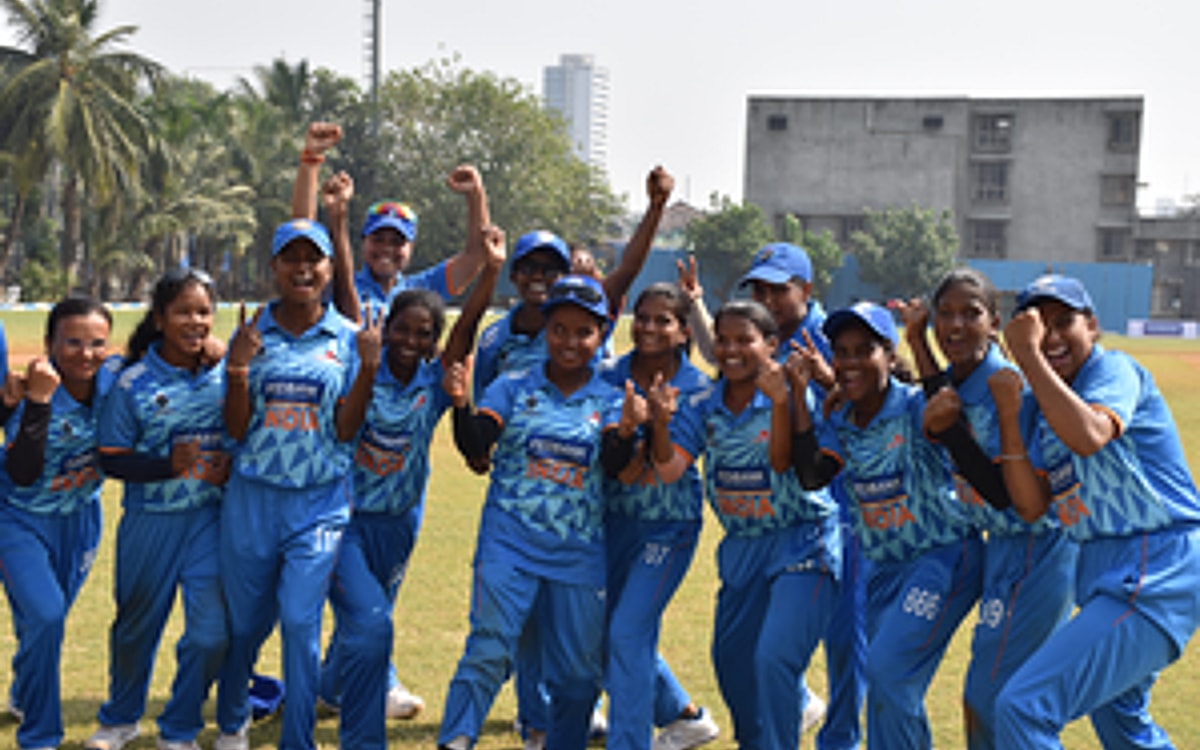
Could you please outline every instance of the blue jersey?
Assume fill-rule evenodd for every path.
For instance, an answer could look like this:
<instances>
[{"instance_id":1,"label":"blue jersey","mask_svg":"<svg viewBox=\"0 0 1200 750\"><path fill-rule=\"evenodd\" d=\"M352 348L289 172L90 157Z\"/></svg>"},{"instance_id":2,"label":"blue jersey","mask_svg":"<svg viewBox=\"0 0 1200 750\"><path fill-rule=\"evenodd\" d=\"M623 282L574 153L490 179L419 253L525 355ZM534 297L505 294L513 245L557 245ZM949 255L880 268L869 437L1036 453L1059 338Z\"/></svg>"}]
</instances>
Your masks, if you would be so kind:
<instances>
[{"instance_id":1,"label":"blue jersey","mask_svg":"<svg viewBox=\"0 0 1200 750\"><path fill-rule=\"evenodd\" d=\"M0 497L13 506L32 513L69 515L99 500L104 480L98 459L99 405L113 384L120 357L110 357L96 373L90 406L79 403L60 385L52 395L50 422L44 450L44 466L41 476L30 487L17 487L3 468L8 446L17 434L26 401L20 402L6 425L6 446L0 453Z\"/></svg>"},{"instance_id":2,"label":"blue jersey","mask_svg":"<svg viewBox=\"0 0 1200 750\"><path fill-rule=\"evenodd\" d=\"M827 316L824 310L818 301L810 299L805 317L800 322L790 338L779 345L775 358L780 364L784 363L792 351L791 341L795 341L798 345L807 347L807 343L804 337L806 331L816 348L828 363L832 361L832 351L831 346L822 329L823 324Z\"/></svg>"},{"instance_id":3,"label":"blue jersey","mask_svg":"<svg viewBox=\"0 0 1200 750\"><path fill-rule=\"evenodd\" d=\"M1149 373L1128 355L1096 345L1070 385L1083 401L1113 418L1117 435L1092 456L1082 457L1070 451L1050 428L1031 393L1026 398L1023 416L1031 462L1048 475L1052 499L1050 510L1069 536L1081 542L1092 538L1129 536L1141 532L1200 523L1200 500L1183 452L1176 426L1166 403Z\"/></svg>"},{"instance_id":4,"label":"blue jersey","mask_svg":"<svg viewBox=\"0 0 1200 750\"><path fill-rule=\"evenodd\" d=\"M498 377L505 373L522 370L537 370L546 357L545 335L544 328L535 335L514 332L513 327L520 304L485 328L478 341L474 364L473 389L477 400Z\"/></svg>"},{"instance_id":5,"label":"blue jersey","mask_svg":"<svg viewBox=\"0 0 1200 750\"><path fill-rule=\"evenodd\" d=\"M533 572L558 578L574 569L590 570L602 582L604 574L602 467L599 459L602 430L617 423L623 394L596 377L567 397L545 378L544 367L503 375L487 389L479 404L479 413L491 415L502 428L492 459L493 466L480 534L497 523L504 528L514 549L524 558L541 556L532 562ZM508 519L493 517L496 510Z\"/></svg>"},{"instance_id":6,"label":"blue jersey","mask_svg":"<svg viewBox=\"0 0 1200 750\"><path fill-rule=\"evenodd\" d=\"M185 476L158 482L124 482L124 507L155 511L180 511L218 503L222 495L222 488L204 480L204 473L208 463L205 458L225 449L225 428L223 415L224 367L220 365L194 373L168 364L161 358L157 342L148 349L141 359L123 370L101 406L99 433L100 451L108 453L137 453L158 459L169 458L172 447L178 442L198 441L201 448L200 461Z\"/></svg>"},{"instance_id":7,"label":"blue jersey","mask_svg":"<svg viewBox=\"0 0 1200 750\"><path fill-rule=\"evenodd\" d=\"M431 291L446 299L460 292L451 288L450 261L443 261L411 276L398 273L391 289L387 293L372 275L369 269L365 267L355 274L354 282L361 304L370 306L373 311L382 308L386 312L395 296L408 289L423 289Z\"/></svg>"},{"instance_id":8,"label":"blue jersey","mask_svg":"<svg viewBox=\"0 0 1200 750\"><path fill-rule=\"evenodd\" d=\"M707 400L713 388L711 379L692 365L681 352L678 356L678 368L669 385L679 389L676 412L671 419L669 430L672 444L687 458L688 466L679 481L667 484L657 481L652 465L645 468L641 482L628 486L619 480L605 480L605 492L608 512L648 521L670 520L675 521L697 521L701 519L703 494L700 476L695 464L705 444L704 424L699 406ZM601 377L613 386L623 389L626 379L632 380L630 373L632 353L600 368ZM648 439L643 426L639 431L640 440ZM636 391L644 396L644 392L635 384Z\"/></svg>"},{"instance_id":9,"label":"blue jersey","mask_svg":"<svg viewBox=\"0 0 1200 750\"><path fill-rule=\"evenodd\" d=\"M756 390L750 402L741 412L734 414L724 404L725 382L722 378L698 406L703 420L706 439L704 458L705 488L709 502L728 536L753 537L768 534L836 514L836 505L827 490L807 491L803 489L795 472L790 466L784 472L775 472L770 463L769 450L772 404L765 395Z\"/></svg>"},{"instance_id":10,"label":"blue jersey","mask_svg":"<svg viewBox=\"0 0 1200 750\"><path fill-rule=\"evenodd\" d=\"M2 383L7 379L8 369L8 351L5 330L2 322L0 322L0 383Z\"/></svg>"},{"instance_id":11,"label":"blue jersey","mask_svg":"<svg viewBox=\"0 0 1200 750\"><path fill-rule=\"evenodd\" d=\"M989 377L999 369L1015 369L1014 365L1005 358L997 345L992 343L984 359L956 389L973 436L986 454L996 460L1001 455L999 426L996 415L996 407L987 383ZM1048 514L1031 525L1022 519L1013 507L999 510L990 505L961 474L954 470L955 491L963 506L967 516L978 529L1001 535L1027 534L1031 531L1041 531L1058 525Z\"/></svg>"},{"instance_id":12,"label":"blue jersey","mask_svg":"<svg viewBox=\"0 0 1200 750\"><path fill-rule=\"evenodd\" d=\"M820 430L820 444L843 464L842 472L852 498L855 526L865 555L876 561L900 562L911 560L927 550L959 541L970 534L970 524L955 494L948 466L949 460L942 449L930 443L923 435L922 418L925 401L920 389L891 379L882 408L864 429L857 426L851 421L853 404L849 403L836 410Z\"/></svg>"},{"instance_id":13,"label":"blue jersey","mask_svg":"<svg viewBox=\"0 0 1200 750\"><path fill-rule=\"evenodd\" d=\"M379 369L355 454L354 467L354 508L356 513L389 513L399 515L424 502L430 468L429 449L434 429L451 402L441 385L444 370L440 360L421 362L408 384L399 383L386 364Z\"/></svg>"},{"instance_id":14,"label":"blue jersey","mask_svg":"<svg viewBox=\"0 0 1200 750\"><path fill-rule=\"evenodd\" d=\"M251 415L247 433L237 447L233 470L245 477L278 487L299 488L316 486L343 478L350 468L354 443L338 441L334 416L337 403L347 395L358 369L355 326L328 305L322 319L298 337L279 327L272 317L273 302L259 318L262 347L250 364L249 385Z\"/></svg>"}]
</instances>

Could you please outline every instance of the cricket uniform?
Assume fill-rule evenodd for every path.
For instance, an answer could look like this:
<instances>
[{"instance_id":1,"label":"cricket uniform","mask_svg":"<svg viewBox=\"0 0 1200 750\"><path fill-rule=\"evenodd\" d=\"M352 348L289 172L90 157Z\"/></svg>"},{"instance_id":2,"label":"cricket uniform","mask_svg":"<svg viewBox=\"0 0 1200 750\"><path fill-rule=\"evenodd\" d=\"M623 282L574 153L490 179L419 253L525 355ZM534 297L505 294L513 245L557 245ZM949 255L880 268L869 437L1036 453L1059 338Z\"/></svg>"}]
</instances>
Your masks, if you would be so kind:
<instances>
[{"instance_id":1,"label":"cricket uniform","mask_svg":"<svg viewBox=\"0 0 1200 750\"><path fill-rule=\"evenodd\" d=\"M440 360L421 362L408 383L399 382L385 362L376 375L371 400L356 449L353 470L354 506L350 523L343 538L329 594L337 622L321 672L321 694L330 703L341 705L341 744L348 748L386 748L384 696L387 690L387 665L393 642L392 609L420 528L430 468L429 449L434 429L450 402L442 386L444 370Z\"/></svg>"},{"instance_id":2,"label":"cricket uniform","mask_svg":"<svg viewBox=\"0 0 1200 750\"><path fill-rule=\"evenodd\" d=\"M871 749L928 748L932 740L923 701L926 690L957 627L977 601L981 587L982 545L956 498L945 452L927 441L921 428L925 400L919 389L891 380L881 409L864 429L852 422L852 402L834 411L819 432L822 447L843 464L842 474L852 496L855 526L864 556L871 562L866 582L867 674L867 733Z\"/></svg>"},{"instance_id":3,"label":"cricket uniform","mask_svg":"<svg viewBox=\"0 0 1200 750\"><path fill-rule=\"evenodd\" d=\"M1074 577L1078 546L1061 533L1057 521L1048 515L1032 524L1023 521L1012 507L1000 511L989 504L961 473L954 472L956 494L974 527L988 533L984 549L982 590L971 649L972 654L964 685L964 699L978 721L968 736L968 746L974 750L994 749L994 707L996 695L1018 667L1039 648L1048 636L1069 616L1073 606ZM987 382L990 375L1003 368L1014 368L993 343L986 355L965 380L955 386L973 437L987 456L997 460L1002 452L994 402Z\"/></svg>"},{"instance_id":4,"label":"cricket uniform","mask_svg":"<svg viewBox=\"0 0 1200 750\"><path fill-rule=\"evenodd\" d=\"M492 458L493 469L478 535L469 633L464 653L448 691L438 743L443 744L460 735L476 739L495 695L511 671L526 620L536 619L543 625L539 642L544 683L550 696L546 746L563 750L581 750L587 743L589 720L602 678L605 574L603 474L600 464L601 432L618 421L622 394L596 377L567 397L546 378L544 365L532 370L505 374L489 387L478 404L479 415L488 415L502 428Z\"/></svg>"},{"instance_id":5,"label":"cricket uniform","mask_svg":"<svg viewBox=\"0 0 1200 750\"><path fill-rule=\"evenodd\" d=\"M639 454L644 462L642 477L632 486L615 479L605 481L607 566L608 644L606 686L611 698L606 746L612 750L649 749L653 726L665 726L676 720L692 701L657 650L662 614L690 566L701 526L703 494L701 480L694 462L703 448L704 435L698 405L706 399L713 386L712 381L689 362L684 352L677 354L678 368L669 385L679 389L677 409L669 428L674 450L683 453L689 464L683 476L670 484L660 482L645 449ZM630 368L634 354L625 355L601 371L602 379L620 389L631 378ZM638 437L648 445L650 437L643 426ZM645 395L635 383L638 394Z\"/></svg>"},{"instance_id":6,"label":"cricket uniform","mask_svg":"<svg viewBox=\"0 0 1200 750\"><path fill-rule=\"evenodd\" d=\"M1178 658L1200 620L1200 499L1186 462L1172 414L1149 373L1129 356L1095 345L1070 386L1081 399L1113 420L1117 434L1096 453L1085 457L1071 452L1058 438L1029 394L1022 417L1031 462L1048 476L1052 501L1048 512L1080 546L1076 583L1076 614L1015 672L996 700L996 738L998 747L1061 748L1057 735L1067 722L1089 712L1098 736L1106 748L1165 748L1173 746L1148 713L1149 693L1157 672Z\"/></svg>"},{"instance_id":7,"label":"cricket uniform","mask_svg":"<svg viewBox=\"0 0 1200 750\"><path fill-rule=\"evenodd\" d=\"M742 748L792 748L798 745L802 695L802 678L814 649L823 635L837 600L842 548L836 505L826 490L804 491L792 466L783 472L774 472L769 459L772 402L758 390L743 410L735 415L724 404L725 381L721 379L700 406L704 440L705 493L725 532L716 556L721 583L715 617L712 657L722 695L733 717L736 741Z\"/></svg>"},{"instance_id":8,"label":"cricket uniform","mask_svg":"<svg viewBox=\"0 0 1200 750\"><path fill-rule=\"evenodd\" d=\"M229 725L219 716L222 732L236 733L250 713L247 694L250 672L260 646L279 618L283 645L283 671L288 696L284 711L280 748L313 748L322 608L338 545L349 515L352 443L337 440L334 409L350 390L358 365L354 326L329 306L318 323L296 337L283 329L273 320L274 302L257 321L263 347L250 363L249 384L251 415L247 432L237 446L221 516L221 574L230 620L229 677L231 700Z\"/></svg>"},{"instance_id":9,"label":"cricket uniform","mask_svg":"<svg viewBox=\"0 0 1200 750\"><path fill-rule=\"evenodd\" d=\"M102 529L100 498L103 480L97 456L99 404L111 386L118 359L108 360L95 376L91 403L78 403L61 385L54 391L49 404L49 425L43 453L43 472L31 486L16 486L6 466L0 474L0 564L18 645L12 664L13 679L10 702L25 714L15 736L21 748L57 747L63 738L60 687L60 656L66 616L94 561ZM8 420L3 458L7 459L28 402L22 400Z\"/></svg>"},{"instance_id":10,"label":"cricket uniform","mask_svg":"<svg viewBox=\"0 0 1200 750\"><path fill-rule=\"evenodd\" d=\"M222 409L225 385L222 366L194 372L170 365L160 357L158 344L153 344L140 360L124 369L101 407L99 440L101 455L134 455L169 465L171 448L178 442L198 441L202 451L199 462L182 477L157 481L124 483L123 514L117 533L115 600L117 611L110 633L109 700L99 709L98 720L103 726L134 724L141 718L162 631L174 603L177 586L183 591L185 630L176 648L176 670L171 697L158 719L160 735L165 741L192 741L203 727L202 706L224 662L227 644L226 614L219 575L219 517L222 488L205 480L206 456L223 450L224 423Z\"/></svg>"},{"instance_id":11,"label":"cricket uniform","mask_svg":"<svg viewBox=\"0 0 1200 750\"><path fill-rule=\"evenodd\" d=\"M386 292L371 273L369 268L363 267L353 277L360 304L370 306L372 310L383 310L385 314L395 296L408 289L423 289L432 291L446 300L462 291L454 289L450 275L451 263L448 259L415 274L409 275L398 273L391 289Z\"/></svg>"}]
</instances>

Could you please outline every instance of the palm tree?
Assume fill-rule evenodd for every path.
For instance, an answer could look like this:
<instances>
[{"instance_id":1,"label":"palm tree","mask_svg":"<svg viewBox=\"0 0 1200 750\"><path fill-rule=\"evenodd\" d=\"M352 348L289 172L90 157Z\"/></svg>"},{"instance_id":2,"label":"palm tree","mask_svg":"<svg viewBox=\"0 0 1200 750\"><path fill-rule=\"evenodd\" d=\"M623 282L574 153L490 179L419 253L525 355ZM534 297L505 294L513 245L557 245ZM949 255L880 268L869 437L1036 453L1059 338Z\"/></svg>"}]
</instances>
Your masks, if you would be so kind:
<instances>
[{"instance_id":1,"label":"palm tree","mask_svg":"<svg viewBox=\"0 0 1200 750\"><path fill-rule=\"evenodd\" d=\"M56 165L60 171L60 203L65 224L59 251L65 272L70 273L81 260L82 212L84 204L103 205L137 184L139 159L153 140L152 125L136 105L139 82L155 82L162 68L147 58L119 48L137 29L126 24L100 33L95 28L101 0L0 0L16 30L20 47L0 47L0 62L16 71L0 90L0 148L19 155L38 144L44 151L43 175Z\"/></svg>"}]
</instances>

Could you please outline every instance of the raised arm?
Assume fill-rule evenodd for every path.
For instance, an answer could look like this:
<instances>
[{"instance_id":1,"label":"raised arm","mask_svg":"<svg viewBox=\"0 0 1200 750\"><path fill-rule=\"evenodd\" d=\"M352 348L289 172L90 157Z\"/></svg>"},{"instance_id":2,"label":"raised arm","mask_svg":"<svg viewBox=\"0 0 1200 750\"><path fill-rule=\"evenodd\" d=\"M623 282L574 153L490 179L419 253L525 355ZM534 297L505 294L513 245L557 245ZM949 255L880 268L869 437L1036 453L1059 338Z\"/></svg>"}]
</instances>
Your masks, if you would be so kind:
<instances>
[{"instance_id":1,"label":"raised arm","mask_svg":"<svg viewBox=\"0 0 1200 750\"><path fill-rule=\"evenodd\" d=\"M348 227L348 206L354 194L354 182L346 172L339 172L328 179L322 186L321 199L332 241L334 252L332 260L333 269L332 294L335 307L344 316L355 323L362 324L360 309L361 302L354 282L354 270L351 244Z\"/></svg>"},{"instance_id":2,"label":"raised arm","mask_svg":"<svg viewBox=\"0 0 1200 750\"><path fill-rule=\"evenodd\" d=\"M223 411L226 429L230 436L239 441L244 438L248 430L252 407L249 388L250 363L261 347L261 335L258 329L258 322L264 308L260 306L249 321L246 320L245 302L239 306L238 326L228 351L226 362L226 393Z\"/></svg>"},{"instance_id":3,"label":"raised arm","mask_svg":"<svg viewBox=\"0 0 1200 750\"><path fill-rule=\"evenodd\" d=\"M483 235L482 244L486 252L486 261L481 275L464 304L460 314L450 332L442 356L442 361L444 366L463 361L473 346L479 323L486 312L491 300L502 267L506 259L504 231L497 227L489 226L480 231Z\"/></svg>"},{"instance_id":4,"label":"raised arm","mask_svg":"<svg viewBox=\"0 0 1200 750\"><path fill-rule=\"evenodd\" d=\"M656 166L649 174L646 181L649 204L637 229L624 250L618 267L604 279L604 288L610 307L610 314L615 316L619 311L621 302L644 265L649 253L666 204L674 187L674 179L662 166Z\"/></svg>"},{"instance_id":5,"label":"raised arm","mask_svg":"<svg viewBox=\"0 0 1200 750\"><path fill-rule=\"evenodd\" d=\"M900 312L905 328L905 336L917 368L919 378L924 382L930 382L939 372L928 341L927 330L930 312L924 301L919 298L913 298L908 301L896 300L892 306ZM931 395L927 389L926 394Z\"/></svg>"},{"instance_id":6,"label":"raised arm","mask_svg":"<svg viewBox=\"0 0 1200 750\"><path fill-rule=\"evenodd\" d=\"M1004 481L1013 505L1020 516L1029 523L1035 521L1048 510L1051 500L1049 487L1045 478L1037 473L1030 462L1020 427L1020 416L1022 396L1022 387L1019 375L1008 369L1002 369L990 375L988 383L996 408L1001 450L1000 463Z\"/></svg>"},{"instance_id":7,"label":"raised arm","mask_svg":"<svg viewBox=\"0 0 1200 750\"><path fill-rule=\"evenodd\" d=\"M337 407L335 415L337 439L345 443L357 435L365 417L372 395L374 382L382 360L382 332L384 309L364 310L364 320L356 336L359 367L349 392Z\"/></svg>"},{"instance_id":8,"label":"raised arm","mask_svg":"<svg viewBox=\"0 0 1200 750\"><path fill-rule=\"evenodd\" d=\"M487 253L483 241L483 229L490 225L490 216L482 177L477 169L470 165L461 165L453 170L447 178L447 184L450 189L464 196L467 202L468 211L467 226L467 241L465 249L451 258L449 264L450 293L456 295L461 293L487 263Z\"/></svg>"},{"instance_id":9,"label":"raised arm","mask_svg":"<svg viewBox=\"0 0 1200 750\"><path fill-rule=\"evenodd\" d=\"M689 326L693 341L700 356L710 365L716 365L713 349L712 320L704 301L704 290L700 283L695 256L689 256L686 263L680 259L676 261L678 273L678 285L691 300L692 304L689 316Z\"/></svg>"},{"instance_id":10,"label":"raised arm","mask_svg":"<svg viewBox=\"0 0 1200 750\"><path fill-rule=\"evenodd\" d=\"M793 428L787 380L783 367L774 361L766 363L756 379L756 387L771 400L771 412L769 446L769 459L771 467L776 473L786 472L792 465Z\"/></svg>"},{"instance_id":11,"label":"raised arm","mask_svg":"<svg viewBox=\"0 0 1200 750\"><path fill-rule=\"evenodd\" d=\"M305 144L301 154L292 196L292 218L301 218L316 219L316 195L321 164L325 161L325 152L339 142L342 136L341 128L337 124L322 122L315 122L309 125L305 138Z\"/></svg>"}]
</instances>

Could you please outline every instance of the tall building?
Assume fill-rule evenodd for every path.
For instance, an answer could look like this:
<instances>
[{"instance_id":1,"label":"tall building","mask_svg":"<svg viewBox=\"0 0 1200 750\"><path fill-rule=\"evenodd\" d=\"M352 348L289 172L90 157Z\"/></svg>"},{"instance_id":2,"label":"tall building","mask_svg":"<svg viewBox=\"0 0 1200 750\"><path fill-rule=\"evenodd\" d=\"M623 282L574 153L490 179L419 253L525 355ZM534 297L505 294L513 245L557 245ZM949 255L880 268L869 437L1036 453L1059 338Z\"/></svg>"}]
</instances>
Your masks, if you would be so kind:
<instances>
[{"instance_id":1,"label":"tall building","mask_svg":"<svg viewBox=\"0 0 1200 750\"><path fill-rule=\"evenodd\" d=\"M543 94L546 107L558 111L566 122L570 139L578 157L597 167L605 168L607 152L606 137L609 84L607 69L596 66L592 55L562 54L558 65L545 67L543 73Z\"/></svg>"},{"instance_id":2,"label":"tall building","mask_svg":"<svg viewBox=\"0 0 1200 750\"><path fill-rule=\"evenodd\" d=\"M962 242L959 257L1054 262L1136 261L1136 193L1143 100L1134 96L1103 98L815 98L750 97L747 110L745 196L778 222L788 213L796 215L808 230L830 230L843 242L862 225L863 209L916 206L952 210Z\"/></svg>"}]
</instances>

